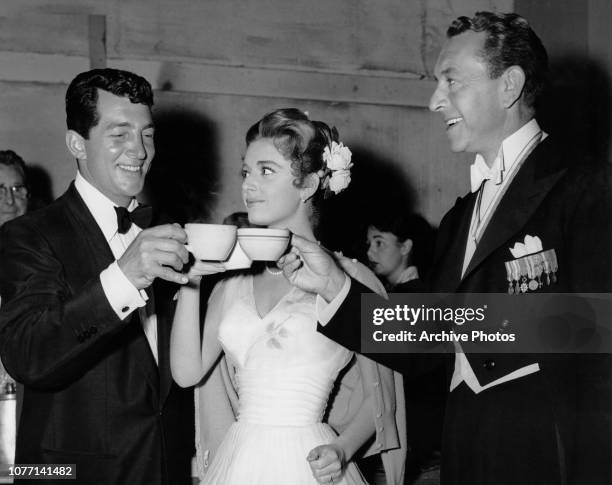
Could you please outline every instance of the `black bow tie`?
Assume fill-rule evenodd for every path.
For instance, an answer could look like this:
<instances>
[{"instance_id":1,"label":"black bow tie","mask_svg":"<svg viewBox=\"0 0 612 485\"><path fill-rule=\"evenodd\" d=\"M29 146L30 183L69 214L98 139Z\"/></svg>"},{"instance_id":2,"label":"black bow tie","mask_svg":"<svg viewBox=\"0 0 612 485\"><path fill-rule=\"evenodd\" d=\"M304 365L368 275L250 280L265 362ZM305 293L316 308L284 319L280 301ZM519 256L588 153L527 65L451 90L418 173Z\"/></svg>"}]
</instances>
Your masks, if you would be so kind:
<instances>
[{"instance_id":1,"label":"black bow tie","mask_svg":"<svg viewBox=\"0 0 612 485\"><path fill-rule=\"evenodd\" d=\"M152 210L151 206L144 205L140 205L130 213L125 207L115 207L117 218L118 231L120 234L124 234L128 232L132 224L133 223L143 229L147 228L150 224L152 219Z\"/></svg>"}]
</instances>

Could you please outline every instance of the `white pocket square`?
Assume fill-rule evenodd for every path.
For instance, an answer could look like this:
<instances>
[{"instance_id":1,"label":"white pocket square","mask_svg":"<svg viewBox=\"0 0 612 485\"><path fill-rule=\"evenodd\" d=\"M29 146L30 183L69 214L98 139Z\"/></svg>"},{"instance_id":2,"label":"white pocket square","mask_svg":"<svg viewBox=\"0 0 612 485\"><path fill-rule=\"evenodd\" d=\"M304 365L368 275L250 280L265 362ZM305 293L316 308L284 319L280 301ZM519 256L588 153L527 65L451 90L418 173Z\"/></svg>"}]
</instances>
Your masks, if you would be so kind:
<instances>
[{"instance_id":1,"label":"white pocket square","mask_svg":"<svg viewBox=\"0 0 612 485\"><path fill-rule=\"evenodd\" d=\"M523 243L519 242L515 243L513 248L509 248L511 253L514 258L520 258L530 254L534 254L543 250L542 242L538 236L534 236L526 235Z\"/></svg>"}]
</instances>

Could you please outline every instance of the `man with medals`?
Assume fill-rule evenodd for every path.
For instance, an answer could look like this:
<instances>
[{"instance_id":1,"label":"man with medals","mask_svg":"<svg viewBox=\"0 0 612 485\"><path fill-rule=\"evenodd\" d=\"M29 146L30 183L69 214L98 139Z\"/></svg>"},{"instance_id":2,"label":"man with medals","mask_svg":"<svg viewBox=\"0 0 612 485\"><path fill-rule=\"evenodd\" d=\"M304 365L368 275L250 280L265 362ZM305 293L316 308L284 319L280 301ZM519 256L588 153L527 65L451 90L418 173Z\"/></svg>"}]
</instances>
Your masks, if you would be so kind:
<instances>
[{"instance_id":1,"label":"man with medals","mask_svg":"<svg viewBox=\"0 0 612 485\"><path fill-rule=\"evenodd\" d=\"M478 12L473 18L461 17L452 22L435 68L437 83L429 108L443 118L452 151L474 153L477 157L471 169L472 191L458 200L440 223L434 267L430 279L431 291L447 293L508 293L524 315L537 317L537 309L521 308L521 298L530 293L611 293L610 222L612 200L609 168L585 166L580 154L574 155L540 128L535 118L535 105L547 74L547 52L525 19L518 15ZM441 485L538 484L610 484L610 354L496 354L493 345L487 354L468 341L457 346L443 433ZM297 285L312 288L320 295L319 331L351 349L360 350L359 314L361 286L344 275L322 251L298 238L294 238L292 253L282 261L286 276ZM500 326L519 331L523 322L505 318ZM394 358L383 354L371 356L385 365L394 366ZM567 312L557 320L567 319Z\"/></svg>"}]
</instances>

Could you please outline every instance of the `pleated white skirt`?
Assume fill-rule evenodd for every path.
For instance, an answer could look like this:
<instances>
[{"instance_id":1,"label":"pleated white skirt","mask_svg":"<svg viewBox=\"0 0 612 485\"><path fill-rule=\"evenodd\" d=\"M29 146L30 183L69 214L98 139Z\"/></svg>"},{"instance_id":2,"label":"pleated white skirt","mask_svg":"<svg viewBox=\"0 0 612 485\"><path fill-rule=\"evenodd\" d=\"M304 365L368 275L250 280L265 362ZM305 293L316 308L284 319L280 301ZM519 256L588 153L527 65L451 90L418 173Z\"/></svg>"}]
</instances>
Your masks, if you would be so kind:
<instances>
[{"instance_id":1,"label":"pleated white skirt","mask_svg":"<svg viewBox=\"0 0 612 485\"><path fill-rule=\"evenodd\" d=\"M326 423L316 423L303 426L275 426L238 421L232 425L219 448L201 484L208 485L313 485L318 483L314 478L306 458L309 452L317 446L331 442L336 436L332 429ZM350 463L346 468L341 480L333 482L340 485L367 485L359 470L354 464Z\"/></svg>"}]
</instances>

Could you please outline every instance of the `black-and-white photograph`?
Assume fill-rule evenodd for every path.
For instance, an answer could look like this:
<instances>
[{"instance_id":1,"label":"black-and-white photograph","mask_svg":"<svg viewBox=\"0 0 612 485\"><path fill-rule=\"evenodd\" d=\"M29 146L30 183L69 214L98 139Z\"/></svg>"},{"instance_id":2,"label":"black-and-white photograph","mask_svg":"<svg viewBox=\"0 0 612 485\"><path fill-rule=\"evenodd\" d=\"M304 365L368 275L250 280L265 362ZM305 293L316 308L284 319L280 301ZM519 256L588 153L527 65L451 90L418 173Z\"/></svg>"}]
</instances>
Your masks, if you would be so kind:
<instances>
[{"instance_id":1,"label":"black-and-white photograph","mask_svg":"<svg viewBox=\"0 0 612 485\"><path fill-rule=\"evenodd\" d=\"M0 483L65 483L107 485L608 485L612 484L612 4L611 0L0 0Z\"/></svg>"}]
</instances>

